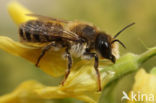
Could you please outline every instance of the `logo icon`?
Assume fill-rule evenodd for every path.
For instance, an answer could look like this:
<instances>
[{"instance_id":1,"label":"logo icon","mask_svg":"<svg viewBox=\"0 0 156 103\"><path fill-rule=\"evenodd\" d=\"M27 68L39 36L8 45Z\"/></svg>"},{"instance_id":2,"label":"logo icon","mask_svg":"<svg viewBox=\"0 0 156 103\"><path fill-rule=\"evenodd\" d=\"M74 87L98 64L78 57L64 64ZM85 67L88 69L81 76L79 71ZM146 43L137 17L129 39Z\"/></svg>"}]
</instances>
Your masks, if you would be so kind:
<instances>
[{"instance_id":1,"label":"logo icon","mask_svg":"<svg viewBox=\"0 0 156 103\"><path fill-rule=\"evenodd\" d=\"M125 91L121 92L123 93L123 98L122 96L121 100L127 99L125 100L130 100L130 99Z\"/></svg>"},{"instance_id":2,"label":"logo icon","mask_svg":"<svg viewBox=\"0 0 156 103\"><path fill-rule=\"evenodd\" d=\"M148 93L142 93L139 91L136 92L132 91L129 93L129 95L124 91L122 91L123 97L122 95L121 101L125 100L132 101L136 101L149 102L154 102L155 101L155 97L154 94L150 93L146 94Z\"/></svg>"}]
</instances>

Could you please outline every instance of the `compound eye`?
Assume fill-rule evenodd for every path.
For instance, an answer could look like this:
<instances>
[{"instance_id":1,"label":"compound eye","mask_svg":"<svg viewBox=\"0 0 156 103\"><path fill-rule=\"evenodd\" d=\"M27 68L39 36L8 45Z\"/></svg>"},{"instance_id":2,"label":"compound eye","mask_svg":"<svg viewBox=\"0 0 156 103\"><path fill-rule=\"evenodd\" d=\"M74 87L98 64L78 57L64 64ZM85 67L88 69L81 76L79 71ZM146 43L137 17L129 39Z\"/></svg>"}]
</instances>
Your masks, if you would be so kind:
<instances>
[{"instance_id":1,"label":"compound eye","mask_svg":"<svg viewBox=\"0 0 156 103\"><path fill-rule=\"evenodd\" d=\"M102 41L101 40L101 45L105 48L109 48L109 46L108 42Z\"/></svg>"},{"instance_id":2,"label":"compound eye","mask_svg":"<svg viewBox=\"0 0 156 103\"><path fill-rule=\"evenodd\" d=\"M107 57L110 53L110 48L108 42L104 41L102 41L100 45L99 43L99 47L101 54L105 57Z\"/></svg>"},{"instance_id":3,"label":"compound eye","mask_svg":"<svg viewBox=\"0 0 156 103\"><path fill-rule=\"evenodd\" d=\"M112 53L111 52L111 44L109 42L107 35L101 34L99 35L98 36L96 39L95 47L97 51L101 54L101 56L105 58L109 58L110 57Z\"/></svg>"}]
</instances>

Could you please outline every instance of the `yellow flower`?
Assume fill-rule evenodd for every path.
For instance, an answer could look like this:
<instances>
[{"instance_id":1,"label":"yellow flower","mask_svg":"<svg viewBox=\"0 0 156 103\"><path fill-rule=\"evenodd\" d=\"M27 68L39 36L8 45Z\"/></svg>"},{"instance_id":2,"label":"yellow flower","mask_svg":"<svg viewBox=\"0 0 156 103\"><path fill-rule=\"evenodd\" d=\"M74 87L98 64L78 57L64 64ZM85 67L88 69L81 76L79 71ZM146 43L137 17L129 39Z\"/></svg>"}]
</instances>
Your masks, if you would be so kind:
<instances>
[{"instance_id":1,"label":"yellow flower","mask_svg":"<svg viewBox=\"0 0 156 103\"><path fill-rule=\"evenodd\" d=\"M27 103L34 102L36 99L36 102L42 100L40 99L45 99L50 98L48 99L59 98L71 97L75 98L88 102L92 103L96 103L98 100L101 93L97 92L96 74L94 70L93 66L91 62L88 63L90 65L82 66L83 62L87 63L87 60L79 63L74 66L73 64L73 67L68 79L67 80L64 85L65 86L49 87L43 86L43 85L39 83L34 81L30 81L22 83L13 93L0 97L0 102L7 103L14 103L15 101L19 103L23 103L24 100ZM42 49L40 49L40 45L31 46L29 45L14 41L13 40L9 38L4 36L0 36L0 48L6 51L11 54L18 56L20 56L30 61L34 64L35 64L37 59L41 53ZM55 52L56 51L51 52L51 51L47 52L45 56L44 56L39 65L42 70L47 73L53 76L57 77L65 73L66 65L66 61L62 59L62 54L64 50L62 50ZM8 9L11 16L15 23L19 26L20 24L32 19L36 19L37 18L31 17L25 15L33 12L31 12L19 4L15 2L13 2L8 5ZM106 77L105 73L101 76ZM109 75L107 76L113 76L111 75L113 74ZM108 80L103 80L106 81Z\"/></svg>"},{"instance_id":2,"label":"yellow flower","mask_svg":"<svg viewBox=\"0 0 156 103\"><path fill-rule=\"evenodd\" d=\"M129 99L128 103L137 103L135 102L139 103L137 102L141 103L139 102L144 103L155 103L156 99L156 75L154 74L147 73L144 69L140 69L137 73L135 77L135 83L134 83L132 91L129 93L130 101Z\"/></svg>"}]
</instances>

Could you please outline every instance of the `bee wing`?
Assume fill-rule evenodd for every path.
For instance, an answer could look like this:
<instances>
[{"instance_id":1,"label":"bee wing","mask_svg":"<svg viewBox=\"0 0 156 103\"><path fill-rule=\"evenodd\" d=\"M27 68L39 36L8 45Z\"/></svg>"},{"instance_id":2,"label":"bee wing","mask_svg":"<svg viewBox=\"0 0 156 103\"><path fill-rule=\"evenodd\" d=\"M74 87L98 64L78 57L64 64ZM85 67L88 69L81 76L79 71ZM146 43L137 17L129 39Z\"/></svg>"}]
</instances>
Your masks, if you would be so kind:
<instances>
[{"instance_id":1,"label":"bee wing","mask_svg":"<svg viewBox=\"0 0 156 103\"><path fill-rule=\"evenodd\" d=\"M53 39L50 39L53 41L54 39L54 41L58 39L58 38L62 38L73 41L79 41L80 38L79 37L77 34L71 31L67 30L64 29L63 25L62 25L58 22L55 23L55 25L53 25L53 22L48 22L49 20L49 18L47 22L46 22L40 19L35 20L31 21L30 21L25 24L21 25L21 29L22 28L26 31L24 32L28 32L28 33L37 35L44 36L44 35L48 37L48 36Z\"/></svg>"},{"instance_id":2,"label":"bee wing","mask_svg":"<svg viewBox=\"0 0 156 103\"><path fill-rule=\"evenodd\" d=\"M25 15L30 16L37 17L39 20L44 21L51 21L51 22L55 21L61 23L67 24L68 23L72 21L68 21L54 18L40 15L36 14L27 14ZM61 31L65 34L61 35L63 38L67 38L73 40L71 39L75 40L78 40L79 39L78 35L73 32L67 30L63 30L58 28L58 29L56 30ZM57 36L56 35L56 37L57 37Z\"/></svg>"},{"instance_id":3,"label":"bee wing","mask_svg":"<svg viewBox=\"0 0 156 103\"><path fill-rule=\"evenodd\" d=\"M69 21L63 20L50 17L40 15L36 14L27 14L25 15L30 16L38 18L39 20L48 21L54 21L62 23L67 23L71 21Z\"/></svg>"},{"instance_id":4,"label":"bee wing","mask_svg":"<svg viewBox=\"0 0 156 103\"><path fill-rule=\"evenodd\" d=\"M71 38L71 40L78 41L79 40L79 36L73 32L65 30L63 30L63 36L66 38Z\"/></svg>"},{"instance_id":5,"label":"bee wing","mask_svg":"<svg viewBox=\"0 0 156 103\"><path fill-rule=\"evenodd\" d=\"M54 38L62 38L73 41L79 41L79 39L80 39L78 35L73 32L61 29L58 28L57 30L64 33L60 34L58 34L50 33L46 35L48 36L49 34Z\"/></svg>"}]
</instances>

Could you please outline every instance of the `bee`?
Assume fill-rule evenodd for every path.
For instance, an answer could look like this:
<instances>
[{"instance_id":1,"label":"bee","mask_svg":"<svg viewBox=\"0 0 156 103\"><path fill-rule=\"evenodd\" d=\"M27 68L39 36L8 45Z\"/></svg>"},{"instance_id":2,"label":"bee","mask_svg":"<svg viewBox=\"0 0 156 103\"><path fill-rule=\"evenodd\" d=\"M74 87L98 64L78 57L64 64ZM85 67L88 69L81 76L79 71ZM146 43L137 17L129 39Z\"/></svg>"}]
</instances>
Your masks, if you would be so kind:
<instances>
[{"instance_id":1,"label":"bee","mask_svg":"<svg viewBox=\"0 0 156 103\"><path fill-rule=\"evenodd\" d=\"M117 42L121 44L124 48L126 48L125 46L120 40L116 39L119 34L129 27L135 24L134 22L130 24L125 27L113 37L100 30L96 27L90 24L76 21L67 21L39 15L35 14L27 14L27 16L37 17L36 18L38 19L28 21L24 23L19 26L19 33L20 39L22 42L35 43L46 43L46 45L42 47L43 51L42 52L36 61L36 66L38 66L40 62L40 61L45 54L50 48L55 47L60 48L58 49L64 48L65 56L66 57L68 62L66 71L62 84L63 86L70 73L71 68L73 63L72 58L73 57L85 59L89 60L93 58L94 58L94 66L97 76L98 87L98 91L101 91L101 83L100 74L98 69L99 63L99 59L107 59L115 63L116 59L117 57L118 59L118 47L116 43L114 42Z\"/></svg>"}]
</instances>

